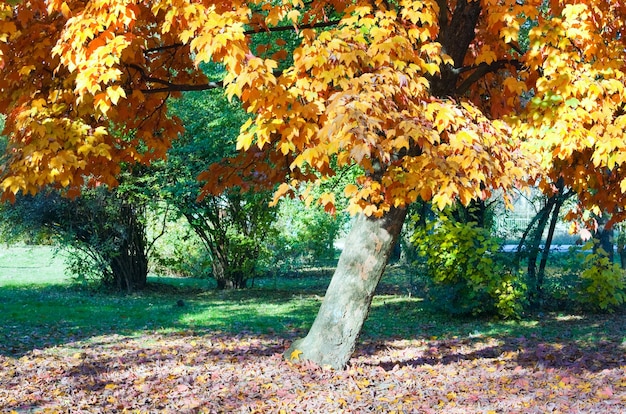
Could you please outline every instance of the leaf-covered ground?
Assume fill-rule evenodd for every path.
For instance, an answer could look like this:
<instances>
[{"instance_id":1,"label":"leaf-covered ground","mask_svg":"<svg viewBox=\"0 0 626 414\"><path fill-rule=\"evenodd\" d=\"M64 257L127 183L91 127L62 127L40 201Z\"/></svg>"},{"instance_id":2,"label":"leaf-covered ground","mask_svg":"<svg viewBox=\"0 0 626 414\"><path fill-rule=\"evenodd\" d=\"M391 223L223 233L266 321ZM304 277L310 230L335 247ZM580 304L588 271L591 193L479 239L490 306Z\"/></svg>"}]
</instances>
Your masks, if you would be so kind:
<instances>
[{"instance_id":1,"label":"leaf-covered ground","mask_svg":"<svg viewBox=\"0 0 626 414\"><path fill-rule=\"evenodd\" d=\"M574 339L546 342L537 337L482 337L410 339L378 341L361 344L349 368L343 372L333 372L309 365L293 365L283 361L281 354L292 339L286 335L229 334L206 331L155 332L132 336L111 334L27 352L15 357L0 353L0 406L3 412L169 412L174 413L305 412L322 413L346 412L545 413L622 413L626 411L626 349L620 325L603 341L585 343ZM617 318L619 324L624 321L623 315Z\"/></svg>"}]
</instances>

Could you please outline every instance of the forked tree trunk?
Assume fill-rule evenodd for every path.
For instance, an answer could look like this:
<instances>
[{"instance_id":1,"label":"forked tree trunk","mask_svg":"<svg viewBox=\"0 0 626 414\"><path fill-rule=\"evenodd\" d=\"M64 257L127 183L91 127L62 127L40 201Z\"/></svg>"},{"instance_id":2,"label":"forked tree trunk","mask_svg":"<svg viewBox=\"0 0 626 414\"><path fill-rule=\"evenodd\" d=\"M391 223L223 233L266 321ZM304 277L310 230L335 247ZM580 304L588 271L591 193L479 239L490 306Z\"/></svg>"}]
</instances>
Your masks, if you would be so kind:
<instances>
[{"instance_id":1,"label":"forked tree trunk","mask_svg":"<svg viewBox=\"0 0 626 414\"><path fill-rule=\"evenodd\" d=\"M336 369L344 369L354 350L357 338L368 315L372 298L401 230L406 214L406 209L393 209L381 218L366 218L363 214L357 217L345 242L345 246L317 316L309 332L305 338L295 341L284 355L288 360L297 361L310 360L322 366L329 366Z\"/></svg>"}]
</instances>

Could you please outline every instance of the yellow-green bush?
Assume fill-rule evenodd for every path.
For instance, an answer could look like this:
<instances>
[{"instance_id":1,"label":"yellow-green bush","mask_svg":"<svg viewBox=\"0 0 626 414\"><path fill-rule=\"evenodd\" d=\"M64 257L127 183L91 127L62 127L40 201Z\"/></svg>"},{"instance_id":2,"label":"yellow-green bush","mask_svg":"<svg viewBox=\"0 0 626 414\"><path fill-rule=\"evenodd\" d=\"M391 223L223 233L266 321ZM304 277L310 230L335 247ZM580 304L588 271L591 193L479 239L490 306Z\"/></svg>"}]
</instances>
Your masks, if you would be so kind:
<instances>
[{"instance_id":1,"label":"yellow-green bush","mask_svg":"<svg viewBox=\"0 0 626 414\"><path fill-rule=\"evenodd\" d=\"M580 275L580 283L578 287L577 296L579 302L594 309L610 311L626 302L626 277L624 271L615 263L611 263L607 254L600 249L596 252L590 254L585 257L583 264L583 269Z\"/></svg>"},{"instance_id":2,"label":"yellow-green bush","mask_svg":"<svg viewBox=\"0 0 626 414\"><path fill-rule=\"evenodd\" d=\"M432 285L427 294L435 306L452 313L471 314L492 313L504 318L516 318L521 314L525 288L518 275L508 268L499 253L499 244L487 229L481 228L474 223L458 223L442 215L438 220L429 224L425 229L416 231L412 239L421 256L425 257L426 265Z\"/></svg>"}]
</instances>

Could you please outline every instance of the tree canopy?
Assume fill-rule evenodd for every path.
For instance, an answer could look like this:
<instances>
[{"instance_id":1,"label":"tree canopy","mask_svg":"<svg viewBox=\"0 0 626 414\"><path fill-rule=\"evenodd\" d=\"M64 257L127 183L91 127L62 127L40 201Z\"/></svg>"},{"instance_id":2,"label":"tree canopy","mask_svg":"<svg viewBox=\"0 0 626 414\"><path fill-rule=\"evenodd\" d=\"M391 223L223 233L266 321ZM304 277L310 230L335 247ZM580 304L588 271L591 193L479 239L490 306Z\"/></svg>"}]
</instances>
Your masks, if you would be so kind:
<instances>
[{"instance_id":1,"label":"tree canopy","mask_svg":"<svg viewBox=\"0 0 626 414\"><path fill-rule=\"evenodd\" d=\"M342 165L359 163L367 173L344 191L353 198L352 210L378 214L418 198L429 200L442 207L459 198L463 202L487 195L492 188L507 188L529 171L531 155L539 159L546 186L562 175L587 208L621 214L626 184L622 172L626 157L623 150L624 46L624 5L607 1L449 1L312 1L284 0L271 3L252 1L138 1L116 0L72 1L3 1L0 13L2 88L0 111L8 115L7 131L11 133L9 156L2 169L2 188L6 198L19 191L34 193L46 183L78 189L83 182L115 184L120 162L147 162L164 155L169 143L182 129L179 121L165 116L165 99L181 91L224 86L228 95L240 98L251 117L243 126L237 146L246 151L227 165L214 165L202 178L210 181L204 191L216 191L252 173L258 182L282 183L278 196L298 183L333 173L331 159ZM225 79L207 79L198 64L211 60L225 65ZM264 45L257 34L274 33ZM225 173L236 166L238 173ZM329 195L321 202L332 203Z\"/></svg>"},{"instance_id":2,"label":"tree canopy","mask_svg":"<svg viewBox=\"0 0 626 414\"><path fill-rule=\"evenodd\" d=\"M226 166L216 164L202 177L209 181L206 192L242 182L240 177L254 173L257 182L283 183L277 195L287 192L291 185L333 173L331 158L341 165L360 163L368 173L344 191L353 198L353 209L378 214L421 197L443 206L458 198L465 203L495 187L509 187L523 172L520 153L507 123L489 118L494 113L510 113L519 106L518 52L506 45L516 40L510 25L503 26L484 18L480 3L457 3L473 21L457 22L437 2L358 2L350 4L334 1L262 3L258 2L153 2L108 0L84 2L38 1L4 2L2 14L2 111L8 114L7 130L11 132L11 156L3 169L3 188L7 197L19 191L31 192L48 183L76 188L86 180L114 184L120 162L147 162L162 155L180 131L179 121L165 117L165 99L179 91L215 87L197 67L209 59L223 64L227 74L221 83L229 96L240 97L251 118L243 127L237 146L246 151ZM489 99L476 73L494 73L501 67L514 90L505 89L506 106ZM270 45L258 44L252 49L254 33L296 31L301 43L293 50L280 36ZM521 12L537 14L537 5L513 5L509 20L522 21ZM475 25L480 20L486 40L463 32L463 25ZM223 171L237 167L238 175ZM464 53L470 43L474 53ZM463 91L467 99L456 99Z\"/></svg>"}]
</instances>

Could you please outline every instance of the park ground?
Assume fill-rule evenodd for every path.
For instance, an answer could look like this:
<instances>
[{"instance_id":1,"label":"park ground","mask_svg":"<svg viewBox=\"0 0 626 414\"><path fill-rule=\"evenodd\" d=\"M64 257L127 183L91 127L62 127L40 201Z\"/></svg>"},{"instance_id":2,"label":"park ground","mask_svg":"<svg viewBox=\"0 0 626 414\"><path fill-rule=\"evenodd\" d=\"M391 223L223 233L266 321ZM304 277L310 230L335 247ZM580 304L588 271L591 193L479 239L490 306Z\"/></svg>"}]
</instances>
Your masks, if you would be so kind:
<instances>
[{"instance_id":1,"label":"park ground","mask_svg":"<svg viewBox=\"0 0 626 414\"><path fill-rule=\"evenodd\" d=\"M126 296L72 285L62 271L62 262L46 248L5 249L0 249L0 412L69 412L274 413L308 412L347 413L385 412L426 413L622 413L626 411L626 314L584 314L552 313L529 315L519 322L474 318L451 318L428 309L418 295L409 295L402 285L405 276L390 272L383 282L353 359L346 371L332 371L308 364L296 364L283 361L282 354L293 339L303 335L314 318L329 279L329 272L318 272L307 277L259 279L251 290L220 292L209 289L206 279L151 278L147 291Z\"/></svg>"}]
</instances>

